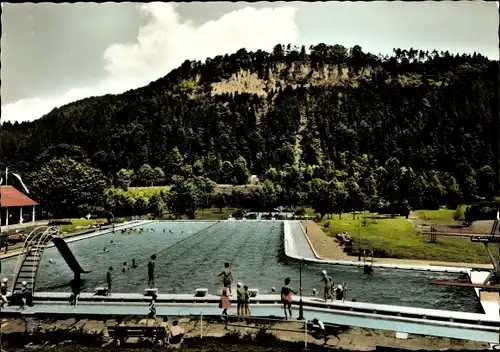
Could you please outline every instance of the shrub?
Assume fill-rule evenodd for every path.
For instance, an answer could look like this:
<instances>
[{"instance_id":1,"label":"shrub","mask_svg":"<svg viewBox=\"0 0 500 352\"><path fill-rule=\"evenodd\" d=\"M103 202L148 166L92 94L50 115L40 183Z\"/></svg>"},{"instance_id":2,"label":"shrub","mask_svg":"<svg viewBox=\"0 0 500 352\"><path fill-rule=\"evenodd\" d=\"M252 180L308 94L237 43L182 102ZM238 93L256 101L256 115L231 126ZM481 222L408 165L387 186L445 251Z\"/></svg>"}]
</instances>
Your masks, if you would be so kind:
<instances>
[{"instance_id":1,"label":"shrub","mask_svg":"<svg viewBox=\"0 0 500 352\"><path fill-rule=\"evenodd\" d=\"M297 211L295 211L294 215L298 216L302 216L306 214L305 209L303 208L298 209Z\"/></svg>"},{"instance_id":2,"label":"shrub","mask_svg":"<svg viewBox=\"0 0 500 352\"><path fill-rule=\"evenodd\" d=\"M74 224L71 221L67 220L53 220L48 223L49 227L50 226L71 225Z\"/></svg>"},{"instance_id":3,"label":"shrub","mask_svg":"<svg viewBox=\"0 0 500 352\"><path fill-rule=\"evenodd\" d=\"M454 215L453 214L453 219L457 222L461 222L465 220L465 214L464 207L461 205L459 205L456 209Z\"/></svg>"},{"instance_id":4,"label":"shrub","mask_svg":"<svg viewBox=\"0 0 500 352\"><path fill-rule=\"evenodd\" d=\"M365 215L362 219L362 226L367 226L368 224L368 220L366 216Z\"/></svg>"},{"instance_id":5,"label":"shrub","mask_svg":"<svg viewBox=\"0 0 500 352\"><path fill-rule=\"evenodd\" d=\"M233 218L238 218L236 219L242 218L246 215L245 214L244 210L240 209L239 209L235 211L232 215Z\"/></svg>"},{"instance_id":6,"label":"shrub","mask_svg":"<svg viewBox=\"0 0 500 352\"><path fill-rule=\"evenodd\" d=\"M484 201L486 202L477 202L472 204L468 206L465 212L465 222L471 222L481 220L492 220L496 218L496 214L498 210L499 204L495 202Z\"/></svg>"},{"instance_id":7,"label":"shrub","mask_svg":"<svg viewBox=\"0 0 500 352\"><path fill-rule=\"evenodd\" d=\"M256 341L259 345L264 346L271 346L276 343L277 339L278 340L277 336L271 333L267 332L265 328L263 328L259 330L255 336Z\"/></svg>"},{"instance_id":8,"label":"shrub","mask_svg":"<svg viewBox=\"0 0 500 352\"><path fill-rule=\"evenodd\" d=\"M242 338L241 333L237 330L232 330L230 331L224 335L224 340L228 342L229 343L236 343L240 342Z\"/></svg>"}]
</instances>

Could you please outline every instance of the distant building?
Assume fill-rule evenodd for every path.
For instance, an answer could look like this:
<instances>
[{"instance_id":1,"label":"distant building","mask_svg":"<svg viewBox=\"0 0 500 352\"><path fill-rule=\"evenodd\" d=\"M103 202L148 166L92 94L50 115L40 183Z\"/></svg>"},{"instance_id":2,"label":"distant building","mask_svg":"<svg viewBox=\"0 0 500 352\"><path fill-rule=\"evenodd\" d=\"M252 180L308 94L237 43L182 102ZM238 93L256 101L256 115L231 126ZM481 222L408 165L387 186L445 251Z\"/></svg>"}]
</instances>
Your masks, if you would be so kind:
<instances>
[{"instance_id":1,"label":"distant building","mask_svg":"<svg viewBox=\"0 0 500 352\"><path fill-rule=\"evenodd\" d=\"M35 207L39 205L39 204L12 186L0 186L0 224L6 226L10 224L16 224L21 222L29 222L30 218L33 223L35 220Z\"/></svg>"}]
</instances>

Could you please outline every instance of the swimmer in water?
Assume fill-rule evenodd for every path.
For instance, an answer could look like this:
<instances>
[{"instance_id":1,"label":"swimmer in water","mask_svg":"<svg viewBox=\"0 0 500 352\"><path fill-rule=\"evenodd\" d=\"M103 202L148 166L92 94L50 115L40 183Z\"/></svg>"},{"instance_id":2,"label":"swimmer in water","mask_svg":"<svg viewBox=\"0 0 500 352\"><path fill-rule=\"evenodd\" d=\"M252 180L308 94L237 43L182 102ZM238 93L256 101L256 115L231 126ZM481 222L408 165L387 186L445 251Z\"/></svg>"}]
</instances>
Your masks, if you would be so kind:
<instances>
[{"instance_id":1,"label":"swimmer in water","mask_svg":"<svg viewBox=\"0 0 500 352\"><path fill-rule=\"evenodd\" d=\"M114 243L112 239L110 242L110 244L113 244Z\"/></svg>"},{"instance_id":2,"label":"swimmer in water","mask_svg":"<svg viewBox=\"0 0 500 352\"><path fill-rule=\"evenodd\" d=\"M128 267L127 262L124 262L122 268L122 272L124 273L129 270Z\"/></svg>"},{"instance_id":3,"label":"swimmer in water","mask_svg":"<svg viewBox=\"0 0 500 352\"><path fill-rule=\"evenodd\" d=\"M103 252L106 252L107 248L105 246L103 249Z\"/></svg>"},{"instance_id":4,"label":"swimmer in water","mask_svg":"<svg viewBox=\"0 0 500 352\"><path fill-rule=\"evenodd\" d=\"M49 259L49 263L52 264L53 263L52 259Z\"/></svg>"},{"instance_id":5,"label":"swimmer in water","mask_svg":"<svg viewBox=\"0 0 500 352\"><path fill-rule=\"evenodd\" d=\"M135 259L132 259L132 268L137 268L137 265Z\"/></svg>"}]
</instances>

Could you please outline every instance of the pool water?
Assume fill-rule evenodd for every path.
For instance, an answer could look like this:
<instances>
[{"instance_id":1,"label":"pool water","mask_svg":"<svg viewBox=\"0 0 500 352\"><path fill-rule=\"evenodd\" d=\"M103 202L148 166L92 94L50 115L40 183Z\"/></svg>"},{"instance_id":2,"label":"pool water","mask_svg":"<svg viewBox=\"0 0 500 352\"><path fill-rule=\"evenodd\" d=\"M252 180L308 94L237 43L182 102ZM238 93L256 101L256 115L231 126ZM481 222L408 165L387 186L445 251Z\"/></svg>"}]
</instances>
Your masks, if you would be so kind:
<instances>
[{"instance_id":1,"label":"pool water","mask_svg":"<svg viewBox=\"0 0 500 352\"><path fill-rule=\"evenodd\" d=\"M268 294L272 286L279 292L285 277L292 278L292 287L299 288L300 263L284 255L283 224L279 222L248 221L244 222L184 222L167 221L151 223L124 233L120 231L68 244L84 270L93 270L81 276L85 281L84 291L92 291L96 286L105 285L107 268L111 265L114 269L112 291L117 292L143 293L148 284L147 263L151 254L156 254L156 286L160 293L193 293L196 288L206 287L213 294L220 294L221 280L218 276L225 262L231 262L234 279ZM446 274L375 268L373 275L364 275L363 268L307 263L302 268L303 295L310 295L314 287L322 295L321 271L326 269L336 283L347 282L348 298L363 302L474 312L481 310L472 288L438 286L427 284L429 278L446 279L456 279L458 274ZM37 282L37 291L70 291L69 284L73 274L55 247L46 250L43 257ZM2 261L4 273L13 272L16 262L16 258ZM126 261L130 265L134 258L138 267L122 273L122 264Z\"/></svg>"}]
</instances>

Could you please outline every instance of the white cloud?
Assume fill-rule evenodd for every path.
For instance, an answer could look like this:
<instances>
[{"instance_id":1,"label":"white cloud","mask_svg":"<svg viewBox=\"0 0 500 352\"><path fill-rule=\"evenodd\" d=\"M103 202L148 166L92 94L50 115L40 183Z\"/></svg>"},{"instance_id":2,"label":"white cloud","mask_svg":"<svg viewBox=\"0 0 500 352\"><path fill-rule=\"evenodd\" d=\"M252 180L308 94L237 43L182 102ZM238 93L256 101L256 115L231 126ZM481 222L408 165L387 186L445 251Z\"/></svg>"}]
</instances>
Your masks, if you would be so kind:
<instances>
[{"instance_id":1,"label":"white cloud","mask_svg":"<svg viewBox=\"0 0 500 352\"><path fill-rule=\"evenodd\" d=\"M46 98L35 97L21 100L2 106L2 121L29 121L37 119L55 108L79 99L111 93L116 94L145 85L163 76L187 60L204 60L208 57L234 52L243 47L249 50L271 50L276 43L295 43L299 34L295 21L296 9L290 6L275 8L256 9L249 7L226 14L214 21L207 22L197 27L188 21L183 21L175 10L175 4L161 3L138 4L138 11L148 19L148 23L140 28L135 44L115 44L107 48L104 53L106 77L95 85L90 87L76 87L62 95Z\"/></svg>"}]
</instances>

